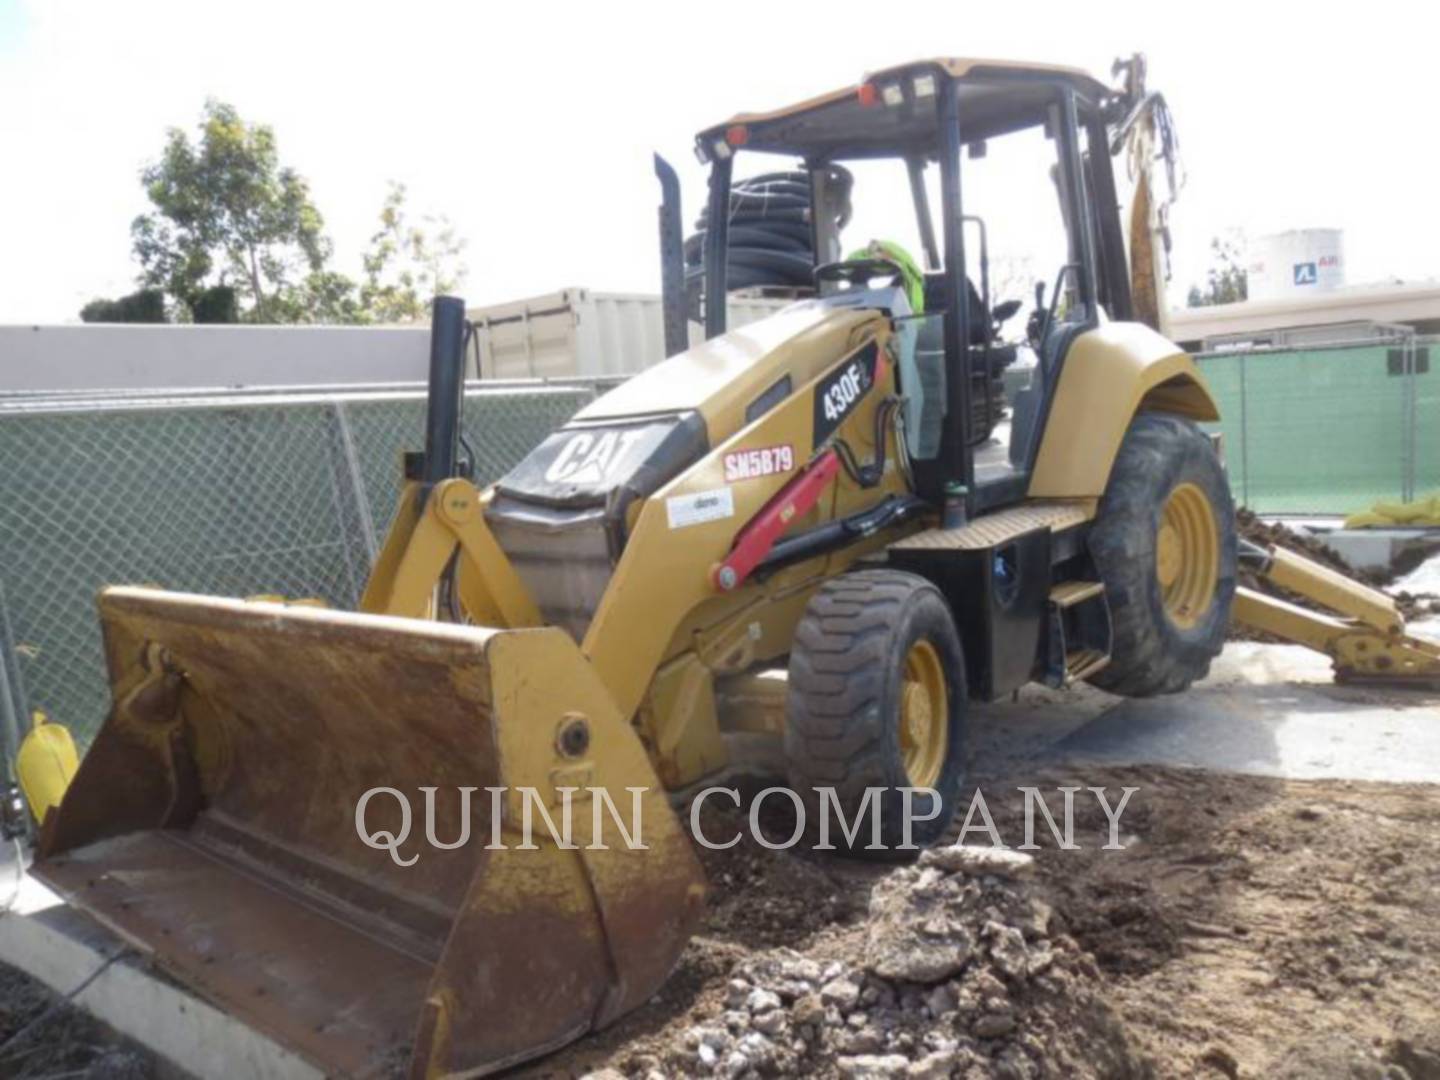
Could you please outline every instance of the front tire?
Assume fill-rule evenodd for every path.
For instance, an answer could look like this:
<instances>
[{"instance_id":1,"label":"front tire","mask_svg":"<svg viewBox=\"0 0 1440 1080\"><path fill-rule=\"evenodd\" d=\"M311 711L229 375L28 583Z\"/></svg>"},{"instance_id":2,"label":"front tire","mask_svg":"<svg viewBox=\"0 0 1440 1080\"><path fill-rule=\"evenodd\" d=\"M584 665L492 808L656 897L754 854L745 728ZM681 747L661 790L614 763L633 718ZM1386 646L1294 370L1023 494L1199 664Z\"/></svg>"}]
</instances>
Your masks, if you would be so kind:
<instances>
[{"instance_id":1,"label":"front tire","mask_svg":"<svg viewBox=\"0 0 1440 1080\"><path fill-rule=\"evenodd\" d=\"M1205 675L1224 645L1236 582L1237 539L1234 507L1225 473L1212 443L1193 422L1168 414L1142 413L1133 420L1120 448L1089 541L1089 550L1106 590L1114 631L1111 662L1088 680L1111 693L1141 697L1181 691Z\"/></svg>"},{"instance_id":2,"label":"front tire","mask_svg":"<svg viewBox=\"0 0 1440 1080\"><path fill-rule=\"evenodd\" d=\"M843 852L865 858L892 858L903 842L904 788L930 788L939 795L939 810L931 819L919 820L935 806L924 795L915 795L912 846L927 846L940 838L953 816L964 775L967 694L961 642L947 603L933 584L920 576L890 569L852 572L825 583L811 599L798 626L790 658L785 748L790 786L803 797L812 833L823 809L821 789L831 787L848 823L866 804L866 789L879 788L850 846L833 816L828 840ZM873 841L873 818L878 813L881 850L865 850Z\"/></svg>"}]
</instances>

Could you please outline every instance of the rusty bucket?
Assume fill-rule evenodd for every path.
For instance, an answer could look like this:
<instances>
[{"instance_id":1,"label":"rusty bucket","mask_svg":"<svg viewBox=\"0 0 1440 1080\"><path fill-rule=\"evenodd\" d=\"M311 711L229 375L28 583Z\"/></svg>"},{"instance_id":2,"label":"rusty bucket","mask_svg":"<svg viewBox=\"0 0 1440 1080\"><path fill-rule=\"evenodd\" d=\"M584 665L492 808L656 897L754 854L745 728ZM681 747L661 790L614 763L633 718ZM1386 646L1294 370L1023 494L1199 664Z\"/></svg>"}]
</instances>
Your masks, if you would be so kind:
<instances>
[{"instance_id":1,"label":"rusty bucket","mask_svg":"<svg viewBox=\"0 0 1440 1080\"><path fill-rule=\"evenodd\" d=\"M618 712L571 638L557 629L498 630L134 588L113 588L99 602L115 704L58 810L45 823L35 873L70 901L144 949L182 983L334 1076L480 1076L557 1048L642 1004L667 977L702 909L703 881L697 860L631 726ZM570 799L575 836L568 845L546 830ZM612 797L596 814L600 788Z\"/></svg>"}]
</instances>

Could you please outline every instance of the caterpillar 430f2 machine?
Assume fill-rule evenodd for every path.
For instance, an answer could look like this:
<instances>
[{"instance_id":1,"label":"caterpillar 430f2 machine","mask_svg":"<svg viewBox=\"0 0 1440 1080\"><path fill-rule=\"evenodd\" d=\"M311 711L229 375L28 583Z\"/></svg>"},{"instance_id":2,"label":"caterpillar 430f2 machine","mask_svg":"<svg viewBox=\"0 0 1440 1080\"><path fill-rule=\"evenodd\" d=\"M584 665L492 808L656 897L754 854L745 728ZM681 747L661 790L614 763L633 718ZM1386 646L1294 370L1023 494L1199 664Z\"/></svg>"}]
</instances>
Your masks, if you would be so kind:
<instances>
[{"instance_id":1,"label":"caterpillar 430f2 machine","mask_svg":"<svg viewBox=\"0 0 1440 1080\"><path fill-rule=\"evenodd\" d=\"M937 814L915 820L916 842L935 840L951 818L964 773L967 702L995 700L1028 682L1088 682L1127 696L1183 691L1220 650L1238 590L1234 510L1216 445L1198 426L1218 413L1194 362L1157 330L1161 224L1147 169L1169 134L1133 60L1118 91L1072 69L948 59L886 69L847 89L703 130L696 145L711 170L703 266L705 342L684 342L688 302L672 185L661 215L671 356L588 405L495 485L480 491L466 475L459 439L463 313L457 300L437 300L426 449L406 459L408 484L359 612L114 586L100 596L114 708L42 834L37 872L69 900L146 949L175 977L333 1075L369 1076L407 1065L414 1076L480 1075L552 1050L644 1003L667 976L702 910L705 880L671 798L730 765L737 732L782 742L791 785L807 798L833 787L846 814L879 814L884 844L899 843L901 788L933 788ZM735 162L772 154L806 175L814 293L763 321L727 333L724 302ZM1005 344L991 308L983 226L964 197L970 175L1009 138L1029 138L1063 256L1023 343ZM1326 619L1247 593L1244 617L1330 652L1345 678L1435 677L1435 649L1405 634L1389 600L1282 554L1253 550L1242 556L1344 615ZM849 197L846 164L891 160L909 182L924 264L872 255L842 261L837 200ZM369 846L357 830L357 803L382 786L431 805L433 843L392 797L370 799L365 832L409 837L392 851ZM539 828L531 850L518 847L526 811L557 813L569 798L581 842L567 847ZM1127 253L1111 159L1128 146L1140 170ZM644 834L627 846L633 795ZM1006 396L987 393L1003 370Z\"/></svg>"}]
</instances>

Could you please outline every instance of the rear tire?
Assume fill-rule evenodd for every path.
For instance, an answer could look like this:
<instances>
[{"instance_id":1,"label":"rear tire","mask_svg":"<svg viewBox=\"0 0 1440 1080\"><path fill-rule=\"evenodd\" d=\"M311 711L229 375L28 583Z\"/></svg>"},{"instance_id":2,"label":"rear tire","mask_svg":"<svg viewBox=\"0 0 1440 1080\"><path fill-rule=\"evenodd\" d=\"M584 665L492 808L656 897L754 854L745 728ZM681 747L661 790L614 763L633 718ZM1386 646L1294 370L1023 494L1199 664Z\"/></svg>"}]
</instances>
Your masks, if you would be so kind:
<instances>
[{"instance_id":1,"label":"rear tire","mask_svg":"<svg viewBox=\"0 0 1440 1080\"><path fill-rule=\"evenodd\" d=\"M1120 447L1088 546L1107 593L1114 630L1111 662L1088 681L1115 694L1138 697L1178 692L1204 676L1224 645L1236 582L1237 539L1234 507L1226 477L1212 443L1193 422L1168 414L1142 413L1134 419Z\"/></svg>"},{"instance_id":2,"label":"rear tire","mask_svg":"<svg viewBox=\"0 0 1440 1080\"><path fill-rule=\"evenodd\" d=\"M824 797L818 789L833 788L846 822L853 824L870 788L880 788L850 846L830 805L829 843L847 854L870 859L894 858L903 841L904 787L928 787L939 795L939 813L927 820L919 820L936 807L925 795L915 794L911 845L926 846L938 840L950 823L964 776L967 697L962 646L947 603L933 584L917 575L891 570L867 570L846 574L824 584L810 601L797 629L790 659L785 747L790 785L804 800L810 834L816 836ZM872 817L878 812L881 850L865 850L874 838Z\"/></svg>"}]
</instances>

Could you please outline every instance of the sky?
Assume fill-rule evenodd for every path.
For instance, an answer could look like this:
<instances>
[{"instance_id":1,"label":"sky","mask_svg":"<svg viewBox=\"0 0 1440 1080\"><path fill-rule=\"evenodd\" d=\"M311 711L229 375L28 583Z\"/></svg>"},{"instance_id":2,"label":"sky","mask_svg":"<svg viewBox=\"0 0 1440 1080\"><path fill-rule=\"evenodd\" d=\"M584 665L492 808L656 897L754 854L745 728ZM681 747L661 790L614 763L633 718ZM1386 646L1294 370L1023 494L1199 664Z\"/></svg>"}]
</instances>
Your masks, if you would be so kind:
<instances>
[{"instance_id":1,"label":"sky","mask_svg":"<svg viewBox=\"0 0 1440 1080\"><path fill-rule=\"evenodd\" d=\"M1440 215L1436 209L1437 144L1430 104L1437 98L1433 39L1421 4L1342 5L1087 3L783 3L760 5L600 2L500 3L147 0L0 0L0 323L73 322L85 301L134 288L128 223L147 206L137 178L173 125L193 129L207 96L217 97L275 130L282 160L306 176L336 246L335 268L355 274L390 179L407 183L413 210L446 213L468 243L466 297L474 306L580 285L607 291L657 291L655 150L680 168L688 225L703 198L703 174L690 149L694 132L738 112L775 107L858 82L864 71L930 55L1018 58L1075 64L1106 78L1114 56L1147 53L1151 86L1164 90L1174 112L1188 179L1172 217L1175 244L1173 304L1208 268L1210 237L1233 228L1254 236L1298 227L1342 227L1348 283L1440 278ZM1027 237L1032 184L995 185L991 255L1047 259ZM909 208L887 198L870 203L854 229L884 233L891 211L908 221Z\"/></svg>"}]
</instances>

